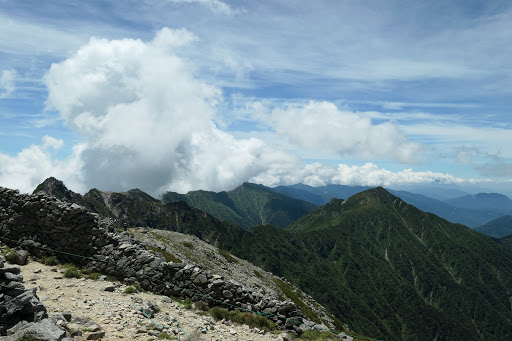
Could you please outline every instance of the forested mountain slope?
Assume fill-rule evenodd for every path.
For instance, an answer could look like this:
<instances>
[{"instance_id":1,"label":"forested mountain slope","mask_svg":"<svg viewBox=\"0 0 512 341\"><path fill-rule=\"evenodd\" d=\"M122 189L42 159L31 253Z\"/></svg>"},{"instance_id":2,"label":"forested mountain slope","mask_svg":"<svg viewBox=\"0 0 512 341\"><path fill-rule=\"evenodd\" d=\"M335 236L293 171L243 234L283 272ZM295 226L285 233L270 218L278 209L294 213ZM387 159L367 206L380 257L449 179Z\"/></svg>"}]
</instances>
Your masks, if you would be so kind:
<instances>
[{"instance_id":1,"label":"forested mountain slope","mask_svg":"<svg viewBox=\"0 0 512 341\"><path fill-rule=\"evenodd\" d=\"M512 288L512 254L495 241L464 226L450 223L432 214L422 212L380 187L357 194L346 200L334 200L303 217L283 231L270 226L256 227L245 234L242 242L234 242L229 251L287 278L317 299L357 331L389 340L444 340L448 339L467 340L501 340L512 339L512 315L509 298Z\"/></svg>"},{"instance_id":2,"label":"forested mountain slope","mask_svg":"<svg viewBox=\"0 0 512 341\"><path fill-rule=\"evenodd\" d=\"M209 213L219 218L238 225L244 228L249 228L254 226L270 224L284 228L305 214L315 209L318 206L309 202L292 198L272 191L262 186L249 183L245 183L232 191L224 192L193 191L186 194L180 194L172 192L165 193L162 197L163 202L171 202L184 201L193 207Z\"/></svg>"}]
</instances>

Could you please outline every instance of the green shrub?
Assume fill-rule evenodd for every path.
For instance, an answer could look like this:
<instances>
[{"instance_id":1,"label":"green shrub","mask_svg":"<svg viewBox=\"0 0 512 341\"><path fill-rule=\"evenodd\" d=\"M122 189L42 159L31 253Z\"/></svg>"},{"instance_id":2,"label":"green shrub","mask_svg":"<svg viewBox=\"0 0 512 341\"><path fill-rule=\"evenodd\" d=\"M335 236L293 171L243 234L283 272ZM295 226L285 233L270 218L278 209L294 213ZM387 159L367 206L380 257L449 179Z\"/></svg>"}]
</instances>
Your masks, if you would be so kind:
<instances>
[{"instance_id":1,"label":"green shrub","mask_svg":"<svg viewBox=\"0 0 512 341\"><path fill-rule=\"evenodd\" d=\"M67 269L66 269L63 274L65 278L81 278L81 274L77 270Z\"/></svg>"},{"instance_id":2,"label":"green shrub","mask_svg":"<svg viewBox=\"0 0 512 341\"><path fill-rule=\"evenodd\" d=\"M210 315L216 319L217 320L223 320L221 319L228 320L229 318L229 311L226 309L218 307L213 307L208 311Z\"/></svg>"},{"instance_id":3,"label":"green shrub","mask_svg":"<svg viewBox=\"0 0 512 341\"><path fill-rule=\"evenodd\" d=\"M208 311L209 309L209 307L207 303L202 301L199 301L194 303L196 309L199 310L204 311Z\"/></svg>"},{"instance_id":4,"label":"green shrub","mask_svg":"<svg viewBox=\"0 0 512 341\"><path fill-rule=\"evenodd\" d=\"M262 277L261 273L256 270L254 270L254 273L257 277L262 278L263 276Z\"/></svg>"},{"instance_id":5,"label":"green shrub","mask_svg":"<svg viewBox=\"0 0 512 341\"><path fill-rule=\"evenodd\" d=\"M54 256L43 256L41 262L42 263L49 266L54 266L59 264L59 263L58 259Z\"/></svg>"},{"instance_id":6,"label":"green shrub","mask_svg":"<svg viewBox=\"0 0 512 341\"><path fill-rule=\"evenodd\" d=\"M129 294L138 293L138 291L135 287L131 286L129 286L125 288L124 293Z\"/></svg>"},{"instance_id":7,"label":"green shrub","mask_svg":"<svg viewBox=\"0 0 512 341\"><path fill-rule=\"evenodd\" d=\"M300 335L300 339L305 340L332 340L337 338L337 335L333 333L326 331L309 330Z\"/></svg>"},{"instance_id":8,"label":"green shrub","mask_svg":"<svg viewBox=\"0 0 512 341\"><path fill-rule=\"evenodd\" d=\"M16 255L16 251L9 248L10 247L5 247L4 251L2 253L6 259L7 261L7 262L15 264Z\"/></svg>"},{"instance_id":9,"label":"green shrub","mask_svg":"<svg viewBox=\"0 0 512 341\"><path fill-rule=\"evenodd\" d=\"M183 242L183 245L189 248L193 248L193 244L189 242Z\"/></svg>"},{"instance_id":10,"label":"green shrub","mask_svg":"<svg viewBox=\"0 0 512 341\"><path fill-rule=\"evenodd\" d=\"M73 264L71 264L67 263L69 264L64 264L63 267L65 269L63 274L65 278L81 278L81 274L78 270L78 268Z\"/></svg>"},{"instance_id":11,"label":"green shrub","mask_svg":"<svg viewBox=\"0 0 512 341\"><path fill-rule=\"evenodd\" d=\"M192 309L192 301L188 299L186 300L179 301L179 305L180 304L186 309Z\"/></svg>"},{"instance_id":12,"label":"green shrub","mask_svg":"<svg viewBox=\"0 0 512 341\"><path fill-rule=\"evenodd\" d=\"M157 252L163 255L166 261L170 261L174 263L182 263L182 260L181 260L170 253L161 249L155 247L149 246L148 247L149 249L155 252Z\"/></svg>"},{"instance_id":13,"label":"green shrub","mask_svg":"<svg viewBox=\"0 0 512 341\"><path fill-rule=\"evenodd\" d=\"M135 283L131 285L140 292L145 292L147 291L143 289L138 283Z\"/></svg>"},{"instance_id":14,"label":"green shrub","mask_svg":"<svg viewBox=\"0 0 512 341\"><path fill-rule=\"evenodd\" d=\"M158 334L158 338L161 339L167 339L171 340L172 339L176 339L176 336L170 334L166 332L162 332Z\"/></svg>"},{"instance_id":15,"label":"green shrub","mask_svg":"<svg viewBox=\"0 0 512 341\"><path fill-rule=\"evenodd\" d=\"M118 281L118 278L112 275L107 275L106 280L112 282Z\"/></svg>"},{"instance_id":16,"label":"green shrub","mask_svg":"<svg viewBox=\"0 0 512 341\"><path fill-rule=\"evenodd\" d=\"M87 275L86 276L87 279L98 280L99 276L103 275L101 274L96 272L92 272L94 273L91 273Z\"/></svg>"},{"instance_id":17,"label":"green shrub","mask_svg":"<svg viewBox=\"0 0 512 341\"><path fill-rule=\"evenodd\" d=\"M230 320L236 323L249 325L252 328L257 327L268 331L277 329L275 323L266 317L253 313L247 312L243 312L239 310L229 311L226 309L218 307L214 307L209 310L208 313L217 320Z\"/></svg>"}]
</instances>

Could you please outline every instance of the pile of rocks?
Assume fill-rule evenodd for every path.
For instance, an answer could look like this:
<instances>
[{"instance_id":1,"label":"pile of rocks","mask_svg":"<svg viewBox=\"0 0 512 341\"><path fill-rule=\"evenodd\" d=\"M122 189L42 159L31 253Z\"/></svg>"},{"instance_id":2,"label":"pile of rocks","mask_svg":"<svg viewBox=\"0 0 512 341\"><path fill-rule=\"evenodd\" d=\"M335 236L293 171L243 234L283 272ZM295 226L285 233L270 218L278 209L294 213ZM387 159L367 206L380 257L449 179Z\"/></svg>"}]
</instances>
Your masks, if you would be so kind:
<instances>
[{"instance_id":1,"label":"pile of rocks","mask_svg":"<svg viewBox=\"0 0 512 341\"><path fill-rule=\"evenodd\" d=\"M35 290L26 290L22 283L23 277L20 273L20 268L15 266L5 266L3 261L0 259L0 335L6 335L7 331L21 321L37 322L42 320L47 317L46 309L37 296Z\"/></svg>"},{"instance_id":2,"label":"pile of rocks","mask_svg":"<svg viewBox=\"0 0 512 341\"><path fill-rule=\"evenodd\" d=\"M23 277L20 272L20 268L16 266L6 266L0 258L0 336L7 336L4 340L13 341L23 339L24 336L32 336L43 341L57 341L64 340L66 334L66 330L59 326L65 318L62 314L54 316L48 317L47 310L38 297L35 289L27 290L22 283Z\"/></svg>"},{"instance_id":3,"label":"pile of rocks","mask_svg":"<svg viewBox=\"0 0 512 341\"><path fill-rule=\"evenodd\" d=\"M3 241L13 247L20 245L34 255L52 254L62 262L72 262L132 283L137 283L143 288L152 292L204 301L210 306L219 305L226 307L236 306L251 311L267 315L282 328L292 330L299 334L314 327L316 324L307 319L293 302L272 300L239 284L189 264L166 262L162 255L148 251L145 246L129 238L127 234L119 235L103 220L97 215L76 204L69 204L43 194L21 194L15 190L0 187L0 235ZM45 251L45 249L58 250L62 252Z\"/></svg>"}]
</instances>

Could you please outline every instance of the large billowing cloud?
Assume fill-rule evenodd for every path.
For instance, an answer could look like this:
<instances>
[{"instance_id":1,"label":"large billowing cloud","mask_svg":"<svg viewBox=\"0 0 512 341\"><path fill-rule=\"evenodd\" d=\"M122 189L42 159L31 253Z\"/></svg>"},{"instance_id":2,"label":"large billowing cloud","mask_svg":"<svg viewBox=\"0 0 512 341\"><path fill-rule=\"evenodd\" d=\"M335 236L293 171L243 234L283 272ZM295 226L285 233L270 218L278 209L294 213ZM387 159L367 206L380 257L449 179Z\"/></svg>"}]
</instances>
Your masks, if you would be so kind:
<instances>
[{"instance_id":1,"label":"large billowing cloud","mask_svg":"<svg viewBox=\"0 0 512 341\"><path fill-rule=\"evenodd\" d=\"M316 102L312 101L303 106L292 105L285 109L277 109L272 112L271 117L272 124L279 135L287 136L290 142L300 147L315 151L333 151L342 156L350 156L363 159L370 158L392 159L404 163L413 163L418 161L421 148L419 144L410 141L392 124L388 122L374 125L369 118L360 117L354 112L340 110L331 102Z\"/></svg>"},{"instance_id":2,"label":"large billowing cloud","mask_svg":"<svg viewBox=\"0 0 512 341\"><path fill-rule=\"evenodd\" d=\"M165 28L149 43L131 39L118 40L92 39L67 60L52 66L45 79L49 92L48 107L58 111L68 126L85 139L85 145L79 156L82 165L81 174L85 186L116 190L121 190L136 187L155 193L170 190L184 191L198 188L219 190L233 187L262 171L277 158L284 163L301 163L298 158L268 146L259 139L246 139L238 140L218 129L213 122L217 104L223 100L220 90L201 81L194 77L192 67L176 55L174 51L196 39L187 30L170 30Z\"/></svg>"}]
</instances>

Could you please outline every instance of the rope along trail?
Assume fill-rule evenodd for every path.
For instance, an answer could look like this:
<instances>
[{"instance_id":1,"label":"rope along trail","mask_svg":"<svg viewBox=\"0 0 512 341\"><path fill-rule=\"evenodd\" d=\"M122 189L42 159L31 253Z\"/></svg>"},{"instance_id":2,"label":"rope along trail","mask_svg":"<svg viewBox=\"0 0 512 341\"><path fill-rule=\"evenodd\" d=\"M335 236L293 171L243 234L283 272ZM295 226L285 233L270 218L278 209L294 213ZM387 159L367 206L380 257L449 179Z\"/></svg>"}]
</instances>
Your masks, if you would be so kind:
<instances>
[{"instance_id":1,"label":"rope along trail","mask_svg":"<svg viewBox=\"0 0 512 341\"><path fill-rule=\"evenodd\" d=\"M217 303L235 309L267 317L271 317L274 316L280 319L284 319L286 321L292 322L299 325L304 325L308 327L313 328L319 331L325 331L336 335L343 334L354 338L373 341L384 341L373 338L364 337L343 332L339 332L328 329L318 328L313 325L287 318L283 316L276 314L257 312L252 311L239 306L234 305L197 292L195 292L189 289L182 288L172 283L166 282L141 273L131 268L121 266L114 262L99 259L91 257L83 256L67 252L34 245L30 243L18 241L3 237L0 237L1 239L19 244L38 248L43 250L55 252L79 258L87 259L93 261L111 264L119 268L136 274L156 282L170 286L180 290Z\"/></svg>"}]
</instances>

